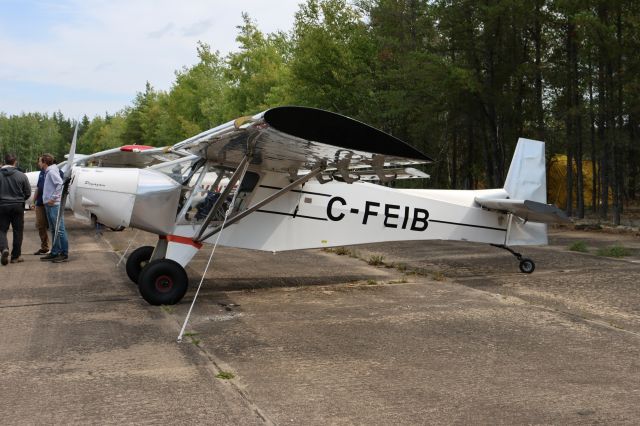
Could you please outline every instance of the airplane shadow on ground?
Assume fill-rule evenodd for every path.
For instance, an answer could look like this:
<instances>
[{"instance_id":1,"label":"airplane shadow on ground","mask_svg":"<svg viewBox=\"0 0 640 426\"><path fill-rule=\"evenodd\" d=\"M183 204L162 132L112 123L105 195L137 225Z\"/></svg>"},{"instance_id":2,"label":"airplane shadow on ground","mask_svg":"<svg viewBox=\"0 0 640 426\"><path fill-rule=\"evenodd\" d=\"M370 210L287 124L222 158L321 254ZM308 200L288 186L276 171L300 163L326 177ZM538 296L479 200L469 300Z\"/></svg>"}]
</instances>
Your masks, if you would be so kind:
<instances>
[{"instance_id":1,"label":"airplane shadow on ground","mask_svg":"<svg viewBox=\"0 0 640 426\"><path fill-rule=\"evenodd\" d=\"M318 287L328 285L344 284L370 280L380 280L380 275L342 275L315 277L310 277L306 276L302 277L293 276L261 278L226 278L222 279L216 278L209 278L204 280L201 292L208 293L224 291L239 291L263 289L278 288L309 287ZM200 280L190 279L189 290L195 290Z\"/></svg>"}]
</instances>

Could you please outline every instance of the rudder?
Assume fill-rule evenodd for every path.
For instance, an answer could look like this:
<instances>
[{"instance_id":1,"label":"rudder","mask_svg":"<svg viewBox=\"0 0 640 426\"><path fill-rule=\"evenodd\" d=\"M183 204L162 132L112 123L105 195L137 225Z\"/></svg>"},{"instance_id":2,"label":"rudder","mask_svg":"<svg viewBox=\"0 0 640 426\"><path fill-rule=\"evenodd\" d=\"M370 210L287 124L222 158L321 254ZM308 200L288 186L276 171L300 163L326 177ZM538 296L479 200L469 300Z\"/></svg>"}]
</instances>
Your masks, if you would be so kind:
<instances>
[{"instance_id":1,"label":"rudder","mask_svg":"<svg viewBox=\"0 0 640 426\"><path fill-rule=\"evenodd\" d=\"M504 187L511 199L530 200L545 203L547 202L546 185L545 146L544 142L519 137L505 182Z\"/></svg>"}]
</instances>

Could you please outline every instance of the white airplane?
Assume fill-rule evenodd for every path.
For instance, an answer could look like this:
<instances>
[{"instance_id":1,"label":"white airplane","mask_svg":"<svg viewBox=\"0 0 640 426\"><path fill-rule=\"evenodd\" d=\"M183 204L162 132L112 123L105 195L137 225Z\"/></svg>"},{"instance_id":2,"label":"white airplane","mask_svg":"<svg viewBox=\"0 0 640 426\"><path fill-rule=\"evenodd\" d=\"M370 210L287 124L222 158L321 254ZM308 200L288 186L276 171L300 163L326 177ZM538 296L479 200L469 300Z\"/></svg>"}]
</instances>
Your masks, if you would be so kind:
<instances>
[{"instance_id":1,"label":"white airplane","mask_svg":"<svg viewBox=\"0 0 640 426\"><path fill-rule=\"evenodd\" d=\"M190 153L146 168L74 167L70 174L69 199L75 213L87 217L94 214L102 224L112 227L132 227L158 234L157 245L137 248L127 259L126 270L131 280L137 283L142 297L152 305L177 304L187 292L188 280L185 268L204 243L275 252L279 251L405 240L457 240L487 243L510 251L520 262L520 271L532 273L536 264L512 249L512 245L539 245L547 243L547 223L569 221L564 213L546 202L544 143L526 139L519 139L504 187L490 190L447 190L397 189L361 181L373 175L380 183L408 177L428 177L413 166L432 161L427 156L392 136L348 117L317 109L302 107L279 107L229 122L178 143L165 152ZM211 179L209 205L203 208L205 178Z\"/></svg>"}]
</instances>

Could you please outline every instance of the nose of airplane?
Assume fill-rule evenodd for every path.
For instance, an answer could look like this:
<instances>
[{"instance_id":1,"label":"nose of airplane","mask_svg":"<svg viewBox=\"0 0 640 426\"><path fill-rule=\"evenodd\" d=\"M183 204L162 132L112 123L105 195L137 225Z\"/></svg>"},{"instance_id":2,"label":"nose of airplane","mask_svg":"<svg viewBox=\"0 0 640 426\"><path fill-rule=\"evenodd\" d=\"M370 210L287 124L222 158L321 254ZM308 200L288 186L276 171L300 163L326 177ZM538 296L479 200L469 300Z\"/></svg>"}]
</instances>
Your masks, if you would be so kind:
<instances>
[{"instance_id":1,"label":"nose of airplane","mask_svg":"<svg viewBox=\"0 0 640 426\"><path fill-rule=\"evenodd\" d=\"M95 215L99 222L111 227L130 226L161 235L165 235L172 232L175 222L180 194L181 185L169 177L157 171L144 169L120 168L83 168L76 171L74 182L74 209L77 213L81 212L86 216Z\"/></svg>"},{"instance_id":2,"label":"nose of airplane","mask_svg":"<svg viewBox=\"0 0 640 426\"><path fill-rule=\"evenodd\" d=\"M141 169L139 172L137 189L130 222L130 226L149 231L158 234L165 235L171 233L175 225L175 221L177 213L181 187L181 185L174 180L163 174L154 170Z\"/></svg>"}]
</instances>

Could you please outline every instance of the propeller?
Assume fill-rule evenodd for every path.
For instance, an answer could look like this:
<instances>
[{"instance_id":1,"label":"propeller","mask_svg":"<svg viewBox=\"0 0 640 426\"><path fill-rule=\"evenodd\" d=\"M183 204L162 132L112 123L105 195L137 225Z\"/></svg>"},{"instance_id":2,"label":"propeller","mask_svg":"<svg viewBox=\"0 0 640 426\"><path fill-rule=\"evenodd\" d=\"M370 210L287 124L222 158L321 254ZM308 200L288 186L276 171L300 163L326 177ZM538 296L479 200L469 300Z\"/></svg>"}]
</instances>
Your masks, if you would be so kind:
<instances>
[{"instance_id":1,"label":"propeller","mask_svg":"<svg viewBox=\"0 0 640 426\"><path fill-rule=\"evenodd\" d=\"M54 246L59 237L59 231L67 200L69 186L72 179L72 172L74 164L74 158L76 149L78 128L80 122L76 122L74 133L69 153L67 157L67 161L63 169L63 173L64 177L62 194L61 195L60 206L56 220L53 244Z\"/></svg>"}]
</instances>

